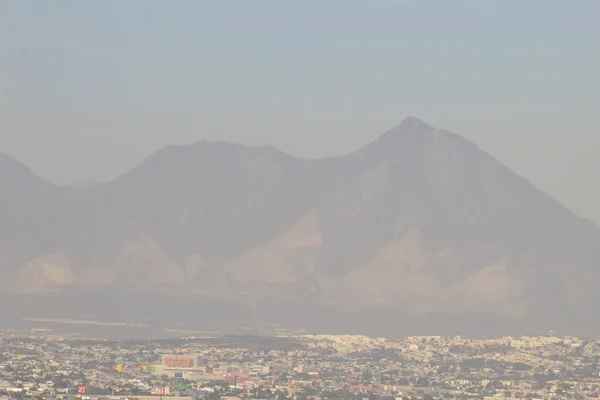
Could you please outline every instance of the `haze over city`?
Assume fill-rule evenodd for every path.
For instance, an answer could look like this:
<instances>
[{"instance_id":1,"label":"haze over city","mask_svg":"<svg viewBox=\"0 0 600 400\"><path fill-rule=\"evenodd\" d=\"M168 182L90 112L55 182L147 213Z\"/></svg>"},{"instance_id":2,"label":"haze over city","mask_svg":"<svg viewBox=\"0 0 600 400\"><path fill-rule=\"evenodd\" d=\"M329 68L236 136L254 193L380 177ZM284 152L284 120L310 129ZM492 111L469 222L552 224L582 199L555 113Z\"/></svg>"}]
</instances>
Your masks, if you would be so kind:
<instances>
[{"instance_id":1,"label":"haze over city","mask_svg":"<svg viewBox=\"0 0 600 400\"><path fill-rule=\"evenodd\" d=\"M510 400L599 400L600 392L600 212L598 111L600 107L600 1L501 0L164 1L152 0L66 1L0 0L0 400Z\"/></svg>"}]
</instances>

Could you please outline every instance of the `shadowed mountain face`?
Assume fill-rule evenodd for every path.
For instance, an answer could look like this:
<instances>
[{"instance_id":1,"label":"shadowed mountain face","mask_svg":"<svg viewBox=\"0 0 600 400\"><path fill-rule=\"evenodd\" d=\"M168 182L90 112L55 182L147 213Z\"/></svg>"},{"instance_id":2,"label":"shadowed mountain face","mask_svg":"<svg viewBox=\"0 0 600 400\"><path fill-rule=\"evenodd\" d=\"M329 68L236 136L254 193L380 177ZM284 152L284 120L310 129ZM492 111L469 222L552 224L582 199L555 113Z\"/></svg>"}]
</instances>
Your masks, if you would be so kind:
<instances>
[{"instance_id":1,"label":"shadowed mountain face","mask_svg":"<svg viewBox=\"0 0 600 400\"><path fill-rule=\"evenodd\" d=\"M46 183L10 157L0 154L0 186L3 190L0 208L0 272L5 290L35 292L68 287L126 288L137 291L199 295L255 301L300 301L304 299L349 307L384 307L418 315L430 312L473 312L515 317L544 313L576 313L598 303L600 276L600 229L572 213L465 139L410 117L366 147L345 156L320 160L300 160L270 147L253 148L223 143L200 143L163 149L115 181L86 187L59 188Z\"/></svg>"}]
</instances>

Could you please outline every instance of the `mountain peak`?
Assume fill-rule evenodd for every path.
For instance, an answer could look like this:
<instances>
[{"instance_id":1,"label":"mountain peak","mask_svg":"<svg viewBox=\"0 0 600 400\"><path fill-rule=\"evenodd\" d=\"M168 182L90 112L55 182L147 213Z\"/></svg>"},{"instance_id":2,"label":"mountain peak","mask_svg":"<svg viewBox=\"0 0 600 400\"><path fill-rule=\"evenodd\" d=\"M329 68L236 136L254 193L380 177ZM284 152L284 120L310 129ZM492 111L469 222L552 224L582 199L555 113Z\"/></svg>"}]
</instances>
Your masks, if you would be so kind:
<instances>
[{"instance_id":1,"label":"mountain peak","mask_svg":"<svg viewBox=\"0 0 600 400\"><path fill-rule=\"evenodd\" d=\"M380 136L379 139L366 146L369 148L375 148L386 151L397 146L401 143L405 143L406 140L419 142L420 143L432 133L437 130L423 121L413 116L408 116L403 121Z\"/></svg>"},{"instance_id":2,"label":"mountain peak","mask_svg":"<svg viewBox=\"0 0 600 400\"><path fill-rule=\"evenodd\" d=\"M382 137L392 137L408 135L426 135L437 129L429 125L422 120L417 118L413 116L408 116L399 124L382 135Z\"/></svg>"},{"instance_id":3,"label":"mountain peak","mask_svg":"<svg viewBox=\"0 0 600 400\"><path fill-rule=\"evenodd\" d=\"M419 130L430 131L435 129L426 123L422 120L416 117L412 116L407 116L397 127L399 128L415 130Z\"/></svg>"}]
</instances>

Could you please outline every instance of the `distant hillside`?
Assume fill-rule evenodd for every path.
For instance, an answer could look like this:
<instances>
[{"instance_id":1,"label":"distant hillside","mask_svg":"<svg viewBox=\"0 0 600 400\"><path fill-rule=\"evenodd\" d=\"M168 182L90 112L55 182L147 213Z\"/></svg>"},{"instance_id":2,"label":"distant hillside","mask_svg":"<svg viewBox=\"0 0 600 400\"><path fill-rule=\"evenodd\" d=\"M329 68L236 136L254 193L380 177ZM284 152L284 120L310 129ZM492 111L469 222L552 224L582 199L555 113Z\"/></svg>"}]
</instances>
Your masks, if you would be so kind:
<instances>
[{"instance_id":1,"label":"distant hillside","mask_svg":"<svg viewBox=\"0 0 600 400\"><path fill-rule=\"evenodd\" d=\"M46 183L9 156L0 154L0 185L6 194L0 208L0 272L5 291L32 292L74 287L234 299L255 303L315 302L350 310L373 308L394 310L415 318L429 313L498 315L507 318L578 316L584 318L592 305L600 305L600 229L589 221L583 220L464 138L410 117L372 143L346 156L317 160L298 159L270 147L247 147L225 143L200 143L165 148L112 182L61 188Z\"/></svg>"}]
</instances>

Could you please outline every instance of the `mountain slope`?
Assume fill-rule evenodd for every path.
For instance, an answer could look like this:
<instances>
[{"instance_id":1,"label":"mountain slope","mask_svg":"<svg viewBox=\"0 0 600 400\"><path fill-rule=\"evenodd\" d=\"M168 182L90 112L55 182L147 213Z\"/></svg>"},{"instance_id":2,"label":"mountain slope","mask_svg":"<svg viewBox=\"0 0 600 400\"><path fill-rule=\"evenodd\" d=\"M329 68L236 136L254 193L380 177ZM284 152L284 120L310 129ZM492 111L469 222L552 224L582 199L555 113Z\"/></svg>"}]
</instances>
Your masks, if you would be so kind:
<instances>
[{"instance_id":1,"label":"mountain slope","mask_svg":"<svg viewBox=\"0 0 600 400\"><path fill-rule=\"evenodd\" d=\"M308 300L354 307L387 307L419 315L428 312L466 312L491 313L514 317L554 310L573 312L599 299L600 267L600 228L578 217L468 141L448 131L436 129L411 116L372 143L346 156L317 160L301 160L269 147L253 148L224 143L201 143L164 148L115 181L77 188L59 188L45 183L13 160L0 154L0 184L8 193L0 208L0 247L3 251L0 266L10 289L33 291L72 286L123 287L138 291L197 294L253 301Z\"/></svg>"},{"instance_id":2,"label":"mountain slope","mask_svg":"<svg viewBox=\"0 0 600 400\"><path fill-rule=\"evenodd\" d=\"M13 158L0 152L0 275L0 282L5 283L10 281L10 277L16 266L33 259L40 253L50 252L52 250L43 244L31 239L37 230L53 226L55 199L59 192L58 188L44 181L25 166Z\"/></svg>"},{"instance_id":3,"label":"mountain slope","mask_svg":"<svg viewBox=\"0 0 600 400\"><path fill-rule=\"evenodd\" d=\"M460 309L484 303L491 309L503 308L506 313L522 312L524 304L533 307L532 302L548 302L550 297L564 299L572 296L565 284L565 277L582 271L596 276L600 257L600 235L597 227L572 215L569 211L472 144L456 135L430 127L418 120L410 118L344 161L350 166L363 164L359 171L341 190L333 192L319 211L324 233L324 242L329 244L323 252L320 267L352 283L371 295L372 300L415 308L406 297L418 298L417 305L425 310L442 308ZM502 284L477 287L477 282L486 280L476 276L491 267ZM411 251L417 254L406 260Z\"/></svg>"}]
</instances>

